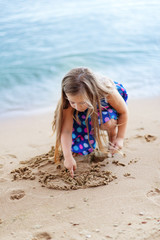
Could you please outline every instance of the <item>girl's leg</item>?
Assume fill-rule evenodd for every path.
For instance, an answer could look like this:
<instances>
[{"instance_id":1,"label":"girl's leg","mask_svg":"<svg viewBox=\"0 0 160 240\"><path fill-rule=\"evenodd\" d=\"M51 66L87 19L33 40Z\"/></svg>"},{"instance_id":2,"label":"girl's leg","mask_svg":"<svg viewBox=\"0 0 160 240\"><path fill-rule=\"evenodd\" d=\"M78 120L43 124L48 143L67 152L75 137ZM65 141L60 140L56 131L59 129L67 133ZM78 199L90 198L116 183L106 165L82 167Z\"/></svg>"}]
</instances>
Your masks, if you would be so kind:
<instances>
[{"instance_id":1,"label":"girl's leg","mask_svg":"<svg viewBox=\"0 0 160 240\"><path fill-rule=\"evenodd\" d=\"M101 131L102 130L106 130L108 134L109 142L111 145L112 143L116 137L117 133L117 120L113 119L110 119L110 120L100 126Z\"/></svg>"}]
</instances>

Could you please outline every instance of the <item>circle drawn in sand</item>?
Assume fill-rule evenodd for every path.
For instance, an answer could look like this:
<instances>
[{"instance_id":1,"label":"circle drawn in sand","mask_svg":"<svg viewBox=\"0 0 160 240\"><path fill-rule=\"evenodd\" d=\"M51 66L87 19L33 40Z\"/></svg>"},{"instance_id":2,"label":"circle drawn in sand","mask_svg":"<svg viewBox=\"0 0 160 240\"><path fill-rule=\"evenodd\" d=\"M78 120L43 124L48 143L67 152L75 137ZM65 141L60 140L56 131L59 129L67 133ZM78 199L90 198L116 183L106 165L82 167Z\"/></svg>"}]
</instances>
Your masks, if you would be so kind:
<instances>
[{"instance_id":1,"label":"circle drawn in sand","mask_svg":"<svg viewBox=\"0 0 160 240\"><path fill-rule=\"evenodd\" d=\"M12 176L13 176L13 180L17 180L28 179L32 180L36 179L40 182L42 187L46 187L52 189L66 190L75 189L94 187L105 185L114 180L117 176L113 176L111 172L107 170L107 164L106 155L98 153L93 153L86 157L74 157L77 161L77 170L75 171L74 178L71 177L68 171L64 168L63 161L63 157L61 154L61 160L59 164L54 164L54 146L47 154L43 154L35 157L25 162L20 163L28 166L24 167L21 167L11 172Z\"/></svg>"}]
</instances>

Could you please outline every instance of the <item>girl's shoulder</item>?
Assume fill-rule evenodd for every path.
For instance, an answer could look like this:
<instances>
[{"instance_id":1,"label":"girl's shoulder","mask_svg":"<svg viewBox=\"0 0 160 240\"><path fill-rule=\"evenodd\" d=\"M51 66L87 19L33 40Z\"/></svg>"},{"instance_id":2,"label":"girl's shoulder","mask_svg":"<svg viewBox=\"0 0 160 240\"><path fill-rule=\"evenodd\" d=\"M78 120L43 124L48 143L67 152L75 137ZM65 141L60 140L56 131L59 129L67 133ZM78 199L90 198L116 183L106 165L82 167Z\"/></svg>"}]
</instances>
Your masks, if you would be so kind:
<instances>
[{"instance_id":1,"label":"girl's shoulder","mask_svg":"<svg viewBox=\"0 0 160 240\"><path fill-rule=\"evenodd\" d=\"M68 116L73 115L73 109L70 105L68 108L64 109L63 110L63 115L67 117Z\"/></svg>"},{"instance_id":2,"label":"girl's shoulder","mask_svg":"<svg viewBox=\"0 0 160 240\"><path fill-rule=\"evenodd\" d=\"M73 111L71 107L69 107L63 110L63 112L62 128L62 132L66 132L64 131L69 132L67 131L72 132L73 119L72 112Z\"/></svg>"},{"instance_id":3,"label":"girl's shoulder","mask_svg":"<svg viewBox=\"0 0 160 240\"><path fill-rule=\"evenodd\" d=\"M114 81L108 77L103 75L99 75L99 79L98 77L99 81L99 84L104 87L109 88L114 88L115 86Z\"/></svg>"}]
</instances>

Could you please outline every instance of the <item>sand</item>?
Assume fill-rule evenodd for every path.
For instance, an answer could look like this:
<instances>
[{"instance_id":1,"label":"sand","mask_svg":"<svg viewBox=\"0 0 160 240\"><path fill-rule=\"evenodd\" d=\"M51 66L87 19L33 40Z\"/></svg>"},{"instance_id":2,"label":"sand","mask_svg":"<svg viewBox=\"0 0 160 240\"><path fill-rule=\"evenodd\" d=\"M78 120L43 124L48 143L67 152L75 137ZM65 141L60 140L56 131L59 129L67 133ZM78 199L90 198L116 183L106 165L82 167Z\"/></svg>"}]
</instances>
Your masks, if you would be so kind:
<instances>
[{"instance_id":1,"label":"sand","mask_svg":"<svg viewBox=\"0 0 160 240\"><path fill-rule=\"evenodd\" d=\"M0 225L0 240L7 240L31 240L64 239L71 240L94 239L98 240L109 239L118 239L123 240L136 239L160 239L160 111L158 111L160 102L160 98L155 99L139 100L130 100L129 105L130 117L123 151L124 155L116 154L113 158L108 155L103 156L96 152L96 158L90 157L76 157L78 167L73 180L63 165L63 159L59 164L55 164L53 157L55 139L51 135L51 125L53 114L52 109L48 112L39 114L8 118L0 120Z\"/></svg>"},{"instance_id":2,"label":"sand","mask_svg":"<svg viewBox=\"0 0 160 240\"><path fill-rule=\"evenodd\" d=\"M54 158L54 145L49 152L36 157L32 158L28 161L20 162L23 166L11 171L13 181L20 180L28 179L30 180L34 180L38 179L38 182L40 182L42 187L46 187L50 189L65 190L76 190L82 188L96 187L99 186L106 185L110 182L117 178L113 174L107 170L107 166L108 162L104 153L103 162L97 162L99 159L102 161L102 154L100 155L98 151L93 153L86 157L80 156L75 157L77 164L77 170L75 171L74 178L71 177L69 171L65 168L63 163L64 161L63 155L64 154L60 153L61 159L59 163L55 163Z\"/></svg>"}]
</instances>

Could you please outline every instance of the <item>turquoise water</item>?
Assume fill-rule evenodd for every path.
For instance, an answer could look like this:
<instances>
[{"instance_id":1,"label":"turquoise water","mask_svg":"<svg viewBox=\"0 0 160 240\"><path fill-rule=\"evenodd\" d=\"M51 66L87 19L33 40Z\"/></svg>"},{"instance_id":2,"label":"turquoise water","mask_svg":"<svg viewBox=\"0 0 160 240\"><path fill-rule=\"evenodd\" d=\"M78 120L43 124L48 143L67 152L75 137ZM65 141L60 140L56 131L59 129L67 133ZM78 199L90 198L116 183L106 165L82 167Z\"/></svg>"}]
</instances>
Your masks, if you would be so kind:
<instances>
[{"instance_id":1,"label":"turquoise water","mask_svg":"<svg viewBox=\"0 0 160 240\"><path fill-rule=\"evenodd\" d=\"M73 67L84 66L90 67L94 71L104 74L116 81L123 83L128 90L130 98L148 97L160 95L160 70L159 72L160 58L160 0L155 0L151 1L145 0L140 1L136 0L83 0L79 2L71 0L47 1L37 0L33 1L29 0L25 1L19 0L11 1L7 0L0 3L1 14L0 17L0 114L1 116L7 113L23 112L55 106L60 94L60 85L63 75Z\"/></svg>"}]
</instances>

